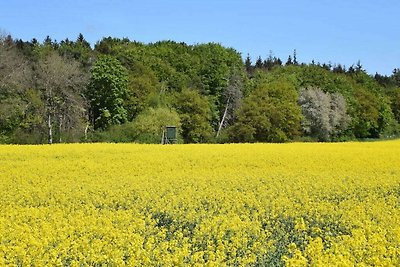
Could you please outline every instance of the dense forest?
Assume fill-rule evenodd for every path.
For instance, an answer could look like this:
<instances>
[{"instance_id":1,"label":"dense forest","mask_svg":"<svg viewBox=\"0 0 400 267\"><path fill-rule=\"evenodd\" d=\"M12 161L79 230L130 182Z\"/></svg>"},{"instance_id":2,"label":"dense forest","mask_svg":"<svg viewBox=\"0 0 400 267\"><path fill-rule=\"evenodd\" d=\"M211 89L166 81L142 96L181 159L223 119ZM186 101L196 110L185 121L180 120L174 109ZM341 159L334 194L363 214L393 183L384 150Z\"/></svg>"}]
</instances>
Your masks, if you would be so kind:
<instances>
[{"instance_id":1,"label":"dense forest","mask_svg":"<svg viewBox=\"0 0 400 267\"><path fill-rule=\"evenodd\" d=\"M400 131L400 69L395 69L391 76L376 74L372 76L367 73L359 62L347 68L343 65L311 62L301 63L297 61L296 51L285 60L270 55L264 59L260 57L253 63L248 55L244 60L239 52L216 43L189 45L172 41L163 41L147 44L127 39L104 38L92 47L81 33L76 40L65 40L58 42L47 37L42 43L35 39L25 41L8 36L0 36L0 143L32 144L67 142L123 142L160 143L162 130L169 125L178 126L179 143L232 142L340 141L360 139L397 137Z\"/></svg>"}]
</instances>

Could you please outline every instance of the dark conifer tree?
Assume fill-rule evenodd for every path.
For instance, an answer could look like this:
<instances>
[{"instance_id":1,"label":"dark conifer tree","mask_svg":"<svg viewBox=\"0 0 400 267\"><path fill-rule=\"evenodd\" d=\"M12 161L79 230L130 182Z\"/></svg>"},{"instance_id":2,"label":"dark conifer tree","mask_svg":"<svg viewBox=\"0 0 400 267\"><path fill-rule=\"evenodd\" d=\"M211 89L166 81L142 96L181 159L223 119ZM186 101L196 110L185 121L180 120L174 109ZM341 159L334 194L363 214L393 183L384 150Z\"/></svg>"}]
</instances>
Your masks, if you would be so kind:
<instances>
[{"instance_id":1,"label":"dark conifer tree","mask_svg":"<svg viewBox=\"0 0 400 267\"><path fill-rule=\"evenodd\" d=\"M340 64L336 65L334 65L332 71L335 73L345 73L345 68Z\"/></svg>"},{"instance_id":2,"label":"dark conifer tree","mask_svg":"<svg viewBox=\"0 0 400 267\"><path fill-rule=\"evenodd\" d=\"M256 69L260 69L263 68L263 62L261 56L259 56L256 61L255 66Z\"/></svg>"},{"instance_id":3,"label":"dark conifer tree","mask_svg":"<svg viewBox=\"0 0 400 267\"><path fill-rule=\"evenodd\" d=\"M363 71L362 65L360 61L361 60L358 60L356 66L356 70L355 68L356 72L360 72Z\"/></svg>"},{"instance_id":4,"label":"dark conifer tree","mask_svg":"<svg viewBox=\"0 0 400 267\"><path fill-rule=\"evenodd\" d=\"M393 84L391 79L392 78L385 75L382 75L376 72L375 76L374 74L374 79L381 85L387 87L391 85L392 84Z\"/></svg>"},{"instance_id":5,"label":"dark conifer tree","mask_svg":"<svg viewBox=\"0 0 400 267\"><path fill-rule=\"evenodd\" d=\"M84 47L90 48L90 44L86 41L82 33L79 33L78 37L76 41L76 43L82 45Z\"/></svg>"},{"instance_id":6,"label":"dark conifer tree","mask_svg":"<svg viewBox=\"0 0 400 267\"><path fill-rule=\"evenodd\" d=\"M393 70L393 73L391 77L392 81L393 82L395 86L400 87L400 68L397 68Z\"/></svg>"},{"instance_id":7,"label":"dark conifer tree","mask_svg":"<svg viewBox=\"0 0 400 267\"><path fill-rule=\"evenodd\" d=\"M297 57L297 53L295 48L294 50L293 55L293 63L294 65L298 65Z\"/></svg>"},{"instance_id":8,"label":"dark conifer tree","mask_svg":"<svg viewBox=\"0 0 400 267\"><path fill-rule=\"evenodd\" d=\"M351 74L350 75L355 73L355 70L354 65L351 65L348 70L347 73L347 74Z\"/></svg>"},{"instance_id":9,"label":"dark conifer tree","mask_svg":"<svg viewBox=\"0 0 400 267\"><path fill-rule=\"evenodd\" d=\"M264 60L264 68L268 70L271 70L273 68L275 60L272 56L272 52L270 52L270 54L266 60Z\"/></svg>"},{"instance_id":10,"label":"dark conifer tree","mask_svg":"<svg viewBox=\"0 0 400 267\"><path fill-rule=\"evenodd\" d=\"M289 55L287 61L285 65L288 66L289 65L293 65L293 63L291 55Z\"/></svg>"},{"instance_id":11,"label":"dark conifer tree","mask_svg":"<svg viewBox=\"0 0 400 267\"><path fill-rule=\"evenodd\" d=\"M332 67L332 66L329 62L328 64L324 63L322 64L322 68L327 70L330 71Z\"/></svg>"},{"instance_id":12,"label":"dark conifer tree","mask_svg":"<svg viewBox=\"0 0 400 267\"><path fill-rule=\"evenodd\" d=\"M52 40L50 36L48 34L43 42L44 45L50 45L51 47L52 43Z\"/></svg>"},{"instance_id":13,"label":"dark conifer tree","mask_svg":"<svg viewBox=\"0 0 400 267\"><path fill-rule=\"evenodd\" d=\"M247 54L247 56L245 60L245 68L247 72L247 73L251 73L252 71L252 64L249 54Z\"/></svg>"},{"instance_id":14,"label":"dark conifer tree","mask_svg":"<svg viewBox=\"0 0 400 267\"><path fill-rule=\"evenodd\" d=\"M279 58L274 58L274 66L278 65L276 66L282 66L283 63L281 59Z\"/></svg>"}]
</instances>

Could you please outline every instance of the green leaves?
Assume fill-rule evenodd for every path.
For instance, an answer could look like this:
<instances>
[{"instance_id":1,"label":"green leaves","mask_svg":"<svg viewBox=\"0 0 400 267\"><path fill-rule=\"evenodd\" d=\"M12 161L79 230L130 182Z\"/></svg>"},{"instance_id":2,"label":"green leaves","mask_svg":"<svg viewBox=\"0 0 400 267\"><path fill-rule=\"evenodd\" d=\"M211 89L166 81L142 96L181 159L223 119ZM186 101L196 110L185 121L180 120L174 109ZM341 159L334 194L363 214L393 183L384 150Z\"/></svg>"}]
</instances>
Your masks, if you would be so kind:
<instances>
[{"instance_id":1,"label":"green leaves","mask_svg":"<svg viewBox=\"0 0 400 267\"><path fill-rule=\"evenodd\" d=\"M237 115L237 121L229 131L231 139L237 142L283 142L293 138L299 134L299 129L301 117L300 107L297 104L297 92L295 88L287 82L281 81L276 82L260 84L245 100Z\"/></svg>"},{"instance_id":2,"label":"green leaves","mask_svg":"<svg viewBox=\"0 0 400 267\"><path fill-rule=\"evenodd\" d=\"M206 97L201 95L195 90L184 89L182 92L175 95L174 106L180 116L181 120L182 128L182 135L185 142L190 143L197 143L209 141L213 133L212 129L210 125L211 115L211 111L210 106Z\"/></svg>"},{"instance_id":3,"label":"green leaves","mask_svg":"<svg viewBox=\"0 0 400 267\"><path fill-rule=\"evenodd\" d=\"M127 94L128 82L128 76L127 71L118 60L111 56L101 56L96 62L91 71L92 75L88 89L86 93L91 105L91 114L90 112L91 119L94 123L94 129L104 129L113 124L120 124L127 121L127 111L123 106L124 100Z\"/></svg>"}]
</instances>

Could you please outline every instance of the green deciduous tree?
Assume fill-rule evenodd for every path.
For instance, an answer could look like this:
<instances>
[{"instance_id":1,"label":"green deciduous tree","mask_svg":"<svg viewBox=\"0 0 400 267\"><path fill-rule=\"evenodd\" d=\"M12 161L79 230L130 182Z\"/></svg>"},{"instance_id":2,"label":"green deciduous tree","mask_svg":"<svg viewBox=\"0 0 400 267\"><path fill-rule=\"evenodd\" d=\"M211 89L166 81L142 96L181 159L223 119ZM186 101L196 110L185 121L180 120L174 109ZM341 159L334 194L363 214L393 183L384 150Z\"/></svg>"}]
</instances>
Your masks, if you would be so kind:
<instances>
[{"instance_id":1,"label":"green deciduous tree","mask_svg":"<svg viewBox=\"0 0 400 267\"><path fill-rule=\"evenodd\" d=\"M96 62L91 70L92 75L86 94L90 104L90 117L94 127L94 129L104 129L111 125L123 123L127 121L127 111L124 107L124 100L127 94L128 84L128 75L127 71L118 60L111 56L106 55L99 58Z\"/></svg>"},{"instance_id":2,"label":"green deciduous tree","mask_svg":"<svg viewBox=\"0 0 400 267\"><path fill-rule=\"evenodd\" d=\"M379 123L378 123L380 116L380 105L379 100L377 95L372 92L366 90L362 88L357 88L355 92L356 101L355 108L354 116L353 131L354 135L358 138L375 138L379 137Z\"/></svg>"},{"instance_id":3,"label":"green deciduous tree","mask_svg":"<svg viewBox=\"0 0 400 267\"><path fill-rule=\"evenodd\" d=\"M137 115L148 107L151 97L159 93L159 90L161 86L156 77L153 71L149 68L136 60L131 60L133 61L129 64L128 75L129 75L128 82L127 94L124 100L124 107L127 111L128 121L132 121Z\"/></svg>"},{"instance_id":4,"label":"green deciduous tree","mask_svg":"<svg viewBox=\"0 0 400 267\"><path fill-rule=\"evenodd\" d=\"M391 108L393 113L396 120L400 123L400 87L395 87L388 92L389 98L390 96Z\"/></svg>"},{"instance_id":5,"label":"green deciduous tree","mask_svg":"<svg viewBox=\"0 0 400 267\"><path fill-rule=\"evenodd\" d=\"M355 136L359 138L378 138L382 135L391 134L387 132L389 125L393 124L394 117L390 105L390 100L387 96L383 94L383 90L373 78L364 72L360 66L359 66L357 71L351 75L352 80L354 84L353 87L353 92L355 100L353 116L354 117L353 130Z\"/></svg>"},{"instance_id":6,"label":"green deciduous tree","mask_svg":"<svg viewBox=\"0 0 400 267\"><path fill-rule=\"evenodd\" d=\"M274 81L276 82L260 84L244 101L237 115L237 121L230 129L230 135L232 140L238 142L283 142L293 138L299 134L300 123L301 119L301 112L297 102L297 92L295 88L287 82L281 81Z\"/></svg>"},{"instance_id":7,"label":"green deciduous tree","mask_svg":"<svg viewBox=\"0 0 400 267\"><path fill-rule=\"evenodd\" d=\"M163 130L165 130L166 126L176 126L179 133L181 131L181 127L180 118L178 114L175 110L165 107L160 107L158 108L149 108L143 112L139 114L131 124L133 132L135 135L135 141L142 143L160 143L161 138Z\"/></svg>"},{"instance_id":8,"label":"green deciduous tree","mask_svg":"<svg viewBox=\"0 0 400 267\"><path fill-rule=\"evenodd\" d=\"M209 102L207 97L200 95L196 90L185 89L181 92L176 94L175 93L174 106L178 113L180 117L182 126L182 137L186 143L200 143L208 141L213 135L213 131L210 125L211 117L212 115Z\"/></svg>"},{"instance_id":9,"label":"green deciduous tree","mask_svg":"<svg viewBox=\"0 0 400 267\"><path fill-rule=\"evenodd\" d=\"M157 108L149 108L140 113L132 122L128 122L120 125L112 125L107 130L94 132L90 138L92 141L111 142L126 142L149 143L161 143L162 133L166 126L176 126L179 134L180 130L180 120L179 116L175 110L165 107L159 107Z\"/></svg>"}]
</instances>

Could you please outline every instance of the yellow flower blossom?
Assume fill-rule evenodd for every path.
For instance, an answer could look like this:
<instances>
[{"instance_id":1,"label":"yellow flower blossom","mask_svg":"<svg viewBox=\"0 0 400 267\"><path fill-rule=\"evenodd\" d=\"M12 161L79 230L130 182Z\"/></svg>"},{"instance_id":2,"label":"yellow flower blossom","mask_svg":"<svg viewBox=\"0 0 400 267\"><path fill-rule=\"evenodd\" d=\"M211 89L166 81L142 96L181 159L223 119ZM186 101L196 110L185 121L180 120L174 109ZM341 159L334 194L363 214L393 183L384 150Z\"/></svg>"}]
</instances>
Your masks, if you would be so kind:
<instances>
[{"instance_id":1,"label":"yellow flower blossom","mask_svg":"<svg viewBox=\"0 0 400 267\"><path fill-rule=\"evenodd\" d=\"M271 266L400 266L400 140L369 143L312 143L266 144L192 145L74 144L27 146L0 146L0 266Z\"/></svg>"}]
</instances>

